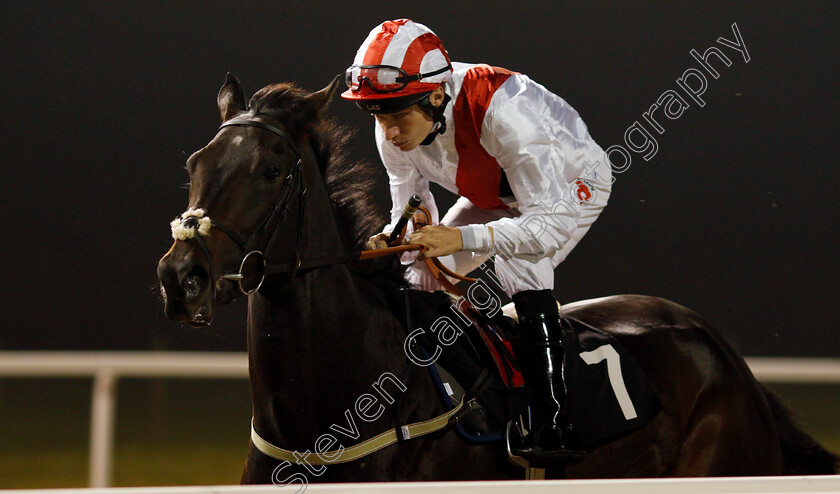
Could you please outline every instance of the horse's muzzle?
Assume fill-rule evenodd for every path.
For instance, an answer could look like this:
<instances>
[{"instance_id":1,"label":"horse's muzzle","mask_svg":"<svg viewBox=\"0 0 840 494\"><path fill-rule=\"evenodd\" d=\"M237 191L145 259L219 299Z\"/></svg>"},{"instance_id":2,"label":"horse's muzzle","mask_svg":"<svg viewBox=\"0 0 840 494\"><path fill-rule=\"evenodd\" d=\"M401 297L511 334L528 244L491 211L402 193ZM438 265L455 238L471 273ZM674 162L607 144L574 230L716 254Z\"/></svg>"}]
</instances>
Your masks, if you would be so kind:
<instances>
[{"instance_id":1,"label":"horse's muzzle","mask_svg":"<svg viewBox=\"0 0 840 494\"><path fill-rule=\"evenodd\" d=\"M194 250L178 246L180 242L176 242L167 254L159 261L157 272L161 287L161 291L165 304L164 310L167 317L175 322L183 322L198 326L203 326L212 322L214 306L214 294L211 286L210 275L206 265L196 260Z\"/></svg>"}]
</instances>

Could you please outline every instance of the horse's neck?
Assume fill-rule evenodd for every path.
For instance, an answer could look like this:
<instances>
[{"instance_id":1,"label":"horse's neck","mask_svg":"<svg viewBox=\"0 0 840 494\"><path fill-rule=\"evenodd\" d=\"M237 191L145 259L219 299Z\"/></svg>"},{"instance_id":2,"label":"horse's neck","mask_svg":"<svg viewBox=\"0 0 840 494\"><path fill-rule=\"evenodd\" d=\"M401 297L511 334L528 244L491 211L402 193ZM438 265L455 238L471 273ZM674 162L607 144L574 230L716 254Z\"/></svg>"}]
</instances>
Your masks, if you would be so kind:
<instances>
[{"instance_id":1,"label":"horse's neck","mask_svg":"<svg viewBox=\"0 0 840 494\"><path fill-rule=\"evenodd\" d=\"M249 306L249 357L253 406L258 430L291 447L309 447L317 436L328 432L331 424L344 424L344 410L353 410L357 399L364 394L372 392L372 387L386 372L399 376L406 359L402 351L404 332L399 323L387 307L362 292L345 265L312 271L279 291L253 296ZM364 433L368 424L358 423Z\"/></svg>"},{"instance_id":2,"label":"horse's neck","mask_svg":"<svg viewBox=\"0 0 840 494\"><path fill-rule=\"evenodd\" d=\"M403 329L388 307L384 292L350 271L346 265L335 265L300 274L292 281L264 288L250 299L248 330L249 357L255 418L258 428L271 436L296 447L303 441L314 440L313 435L326 433L331 423L340 423L345 409L353 409L357 397L371 391L371 386L386 372L399 374L406 360L402 352ZM336 254L342 245L322 182L309 188L303 229L304 241L301 256L306 258Z\"/></svg>"}]
</instances>

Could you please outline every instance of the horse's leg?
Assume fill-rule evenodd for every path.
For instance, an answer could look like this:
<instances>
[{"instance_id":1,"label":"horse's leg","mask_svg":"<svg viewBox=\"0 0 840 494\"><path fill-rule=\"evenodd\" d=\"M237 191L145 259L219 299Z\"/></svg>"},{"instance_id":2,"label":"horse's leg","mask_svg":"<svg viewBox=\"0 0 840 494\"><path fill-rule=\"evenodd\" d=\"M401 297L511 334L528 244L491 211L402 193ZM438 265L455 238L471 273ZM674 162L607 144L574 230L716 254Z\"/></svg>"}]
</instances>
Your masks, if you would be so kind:
<instances>
[{"instance_id":1,"label":"horse's leg","mask_svg":"<svg viewBox=\"0 0 840 494\"><path fill-rule=\"evenodd\" d=\"M257 484L270 482L271 472L266 470L266 468L261 466L257 460L257 455L261 454L256 449L253 443L249 443L248 451L244 469L240 481L241 484Z\"/></svg>"},{"instance_id":2,"label":"horse's leg","mask_svg":"<svg viewBox=\"0 0 840 494\"><path fill-rule=\"evenodd\" d=\"M756 394L749 383L736 382L712 390L706 389L697 396L696 404L688 418L686 426L686 436L676 462L666 475L680 477L699 476L772 475L781 475L782 457L774 420L767 412L763 397Z\"/></svg>"}]
</instances>

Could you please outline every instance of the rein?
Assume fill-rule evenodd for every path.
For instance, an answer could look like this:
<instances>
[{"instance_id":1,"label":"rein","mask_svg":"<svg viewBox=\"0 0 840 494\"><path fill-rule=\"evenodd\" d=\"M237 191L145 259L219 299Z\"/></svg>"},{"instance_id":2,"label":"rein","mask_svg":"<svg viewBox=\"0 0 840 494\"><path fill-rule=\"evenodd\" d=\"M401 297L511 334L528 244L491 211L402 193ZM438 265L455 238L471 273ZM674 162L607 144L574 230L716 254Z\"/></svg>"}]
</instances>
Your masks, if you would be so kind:
<instances>
[{"instance_id":1,"label":"rein","mask_svg":"<svg viewBox=\"0 0 840 494\"><path fill-rule=\"evenodd\" d=\"M304 259L299 256L301 244L301 226L304 220L306 189L303 177L303 161L301 152L294 140L287 132L275 126L253 119L231 119L220 126L217 132L230 126L260 128L281 137L294 152L296 160L285 180L273 206L255 229L245 239L241 239L233 230L211 219L203 209L191 208L170 223L173 238L184 241L194 239L207 259L212 281L213 267L209 248L202 237L209 235L211 228L216 227L239 248L243 255L238 272L222 274L219 279L235 281L243 294L250 296L259 290L266 277L289 273L290 279L294 278L299 271L369 259L425 249L422 245L403 245ZM322 453L308 462L315 465L353 461L400 441L427 435L450 426L475 404L475 396L465 396L455 407L441 415L425 421L402 426L397 429L391 429L351 447ZM296 195L299 200L299 219L295 243L294 260L282 263L268 264L265 255L271 248L281 225L285 222L291 201ZM295 452L280 448L263 439L256 431L252 419L251 438L253 443L262 453L279 460L296 461ZM443 274L471 282L476 280L461 276L449 270L436 258L426 258L426 264L444 288L457 295L464 295ZM262 249L251 249L250 245L254 235L267 229L274 216L277 216L272 232ZM316 158L311 146L307 145L305 151L317 168ZM401 242L407 232L404 226L395 242ZM420 207L426 216L429 223L430 215L427 209ZM253 280L246 279L253 274L257 274ZM215 281L211 285L215 293ZM253 269L256 273L245 273Z\"/></svg>"},{"instance_id":2,"label":"rein","mask_svg":"<svg viewBox=\"0 0 840 494\"><path fill-rule=\"evenodd\" d=\"M290 134L275 126L255 119L232 119L222 123L217 132L226 127L254 127L268 131L284 139L295 154L296 160L285 179L275 204L255 229L243 240L231 229L209 218L202 209L191 208L171 223L173 238L180 240L194 239L207 259L211 278L213 280L213 267L209 249L202 237L209 235L211 227L215 227L223 233L239 248L243 255L238 272L221 274L219 279L237 282L240 291L245 295L250 296L259 290L266 277L289 273L289 278L294 278L299 271L369 259L423 249L421 245L405 245L304 259L300 258L301 234L300 226L303 222L305 207L306 188L303 183L302 153ZM268 264L265 256L272 246L280 227L284 222L293 195L300 197L299 220L295 243L294 260L282 263ZM461 276L444 267L436 257L424 260L430 270L444 288L460 297L464 293L443 275L474 283L475 279ZM253 236L267 227L274 215L279 215L269 238L262 249L248 249ZM245 286L248 274L254 274L257 280ZM307 155L316 160L311 146L306 146ZM397 241L401 241L405 234L404 229ZM429 219L428 210L421 208ZM215 281L211 285L215 293ZM245 274L250 270L254 272Z\"/></svg>"}]
</instances>

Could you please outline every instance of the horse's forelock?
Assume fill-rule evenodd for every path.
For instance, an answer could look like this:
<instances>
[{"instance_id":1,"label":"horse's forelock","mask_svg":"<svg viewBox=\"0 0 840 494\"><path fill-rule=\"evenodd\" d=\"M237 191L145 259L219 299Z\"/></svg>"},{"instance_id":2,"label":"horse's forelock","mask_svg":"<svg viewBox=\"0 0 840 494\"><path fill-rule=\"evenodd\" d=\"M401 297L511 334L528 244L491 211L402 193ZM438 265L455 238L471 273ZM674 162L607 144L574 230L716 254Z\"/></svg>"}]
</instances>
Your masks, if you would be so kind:
<instances>
[{"instance_id":1,"label":"horse's forelock","mask_svg":"<svg viewBox=\"0 0 840 494\"><path fill-rule=\"evenodd\" d=\"M306 99L311 93L292 83L277 83L265 87L253 95L249 103L250 109L256 113L269 115L277 120L290 132L294 134L310 134L317 123L318 112Z\"/></svg>"}]
</instances>

